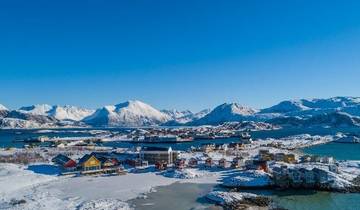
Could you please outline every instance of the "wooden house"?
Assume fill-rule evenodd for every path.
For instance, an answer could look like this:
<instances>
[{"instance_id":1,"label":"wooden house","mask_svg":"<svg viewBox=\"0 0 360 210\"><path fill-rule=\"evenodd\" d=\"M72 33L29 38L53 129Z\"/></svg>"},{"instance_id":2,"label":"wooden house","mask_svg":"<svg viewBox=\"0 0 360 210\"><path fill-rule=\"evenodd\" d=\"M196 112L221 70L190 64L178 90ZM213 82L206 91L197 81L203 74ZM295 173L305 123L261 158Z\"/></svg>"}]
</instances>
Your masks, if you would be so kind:
<instances>
[{"instance_id":1,"label":"wooden house","mask_svg":"<svg viewBox=\"0 0 360 210\"><path fill-rule=\"evenodd\" d=\"M65 155L61 154L59 154L53 158L52 161L53 162L59 166L60 166L62 170L68 171L72 171L75 170L77 165L75 161Z\"/></svg>"},{"instance_id":2,"label":"wooden house","mask_svg":"<svg viewBox=\"0 0 360 210\"><path fill-rule=\"evenodd\" d=\"M101 163L101 168L113 168L119 166L119 162L111 153L103 152L94 152L89 155L91 155L95 156Z\"/></svg>"},{"instance_id":3,"label":"wooden house","mask_svg":"<svg viewBox=\"0 0 360 210\"><path fill-rule=\"evenodd\" d=\"M115 159L108 158L104 157L97 157L97 158L101 163L101 168L109 168L116 167L118 164L117 160Z\"/></svg>"},{"instance_id":4,"label":"wooden house","mask_svg":"<svg viewBox=\"0 0 360 210\"><path fill-rule=\"evenodd\" d=\"M79 160L78 167L83 171L97 171L101 169L101 161L96 158L95 156L96 155L86 154Z\"/></svg>"},{"instance_id":5,"label":"wooden house","mask_svg":"<svg viewBox=\"0 0 360 210\"><path fill-rule=\"evenodd\" d=\"M286 154L284 157L284 162L289 163L295 163L296 162L295 155L293 154Z\"/></svg>"}]
</instances>

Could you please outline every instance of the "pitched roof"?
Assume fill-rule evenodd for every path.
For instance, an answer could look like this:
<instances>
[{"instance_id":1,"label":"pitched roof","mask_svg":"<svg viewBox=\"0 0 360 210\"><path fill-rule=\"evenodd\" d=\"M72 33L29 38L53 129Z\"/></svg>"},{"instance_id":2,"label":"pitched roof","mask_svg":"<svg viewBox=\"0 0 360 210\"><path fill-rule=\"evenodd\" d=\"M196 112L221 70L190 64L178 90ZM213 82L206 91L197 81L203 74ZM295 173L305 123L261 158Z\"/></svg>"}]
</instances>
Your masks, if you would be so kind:
<instances>
[{"instance_id":1,"label":"pitched roof","mask_svg":"<svg viewBox=\"0 0 360 210\"><path fill-rule=\"evenodd\" d=\"M65 155L61 154L59 154L53 158L52 161L58 164L62 164L62 165L66 163L71 160L70 158Z\"/></svg>"},{"instance_id":2,"label":"pitched roof","mask_svg":"<svg viewBox=\"0 0 360 210\"><path fill-rule=\"evenodd\" d=\"M93 155L86 154L79 160L78 164L80 165L87 161L89 158L93 156Z\"/></svg>"}]
</instances>

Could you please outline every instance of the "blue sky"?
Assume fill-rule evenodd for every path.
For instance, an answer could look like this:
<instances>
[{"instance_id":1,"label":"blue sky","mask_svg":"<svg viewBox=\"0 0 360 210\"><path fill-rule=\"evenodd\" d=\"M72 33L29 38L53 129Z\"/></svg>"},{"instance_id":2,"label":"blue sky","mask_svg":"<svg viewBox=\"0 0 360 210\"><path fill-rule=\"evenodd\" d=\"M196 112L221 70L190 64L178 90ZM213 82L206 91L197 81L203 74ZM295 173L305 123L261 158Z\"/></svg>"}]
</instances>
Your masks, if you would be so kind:
<instances>
[{"instance_id":1,"label":"blue sky","mask_svg":"<svg viewBox=\"0 0 360 210\"><path fill-rule=\"evenodd\" d=\"M190 109L194 111L213 107L224 102L236 102L257 108L266 107L285 99L339 96L360 96L360 22L360 1L287 1L259 1L255 0L241 1L184 0L180 1L135 0L111 1L25 1L0 1L0 103L14 109L24 105L43 103L56 104L70 104L93 108L134 99L142 100L158 108Z\"/></svg>"}]
</instances>

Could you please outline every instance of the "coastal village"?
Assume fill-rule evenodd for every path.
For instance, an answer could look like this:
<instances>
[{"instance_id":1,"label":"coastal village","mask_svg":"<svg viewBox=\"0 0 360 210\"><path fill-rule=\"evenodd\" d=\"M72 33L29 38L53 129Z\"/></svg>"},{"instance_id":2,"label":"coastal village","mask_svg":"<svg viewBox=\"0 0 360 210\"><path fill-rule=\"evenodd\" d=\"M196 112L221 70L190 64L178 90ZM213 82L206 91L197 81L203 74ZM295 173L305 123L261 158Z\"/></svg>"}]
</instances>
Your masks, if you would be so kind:
<instances>
[{"instance_id":1,"label":"coastal village","mask_svg":"<svg viewBox=\"0 0 360 210\"><path fill-rule=\"evenodd\" d=\"M360 59L360 0L340 1L207 1L151 1L147 0L109 1L52 1L0 0L0 196L0 210L360 210Z\"/></svg>"},{"instance_id":2,"label":"coastal village","mask_svg":"<svg viewBox=\"0 0 360 210\"><path fill-rule=\"evenodd\" d=\"M126 177L135 174L151 174L169 179L180 180L214 179L223 189L232 189L229 191L216 191L208 195L207 199L220 205L232 205L248 195L240 191L248 189L270 189L274 190L303 189L343 192L359 192L360 168L356 162L338 161L334 157L303 154L299 149L310 146L327 143L343 138L340 134L336 136L312 136L307 134L274 139L253 139L249 128L237 130L233 123L225 126L170 129L164 128L135 129L125 134L121 133L111 134L107 131L101 132L93 131L95 137L51 138L42 135L36 138L41 142L53 142L47 146L41 146L34 144L23 149L14 149L8 148L0 151L0 162L11 164L40 165L44 169L48 168L57 169L54 175L68 179L77 179L81 177L91 177L95 179L101 179L101 177ZM111 141L119 137L121 142L144 142L148 144L133 144L133 147L125 148L110 147L98 145L95 143ZM205 142L196 147L192 146L184 150L174 149L173 145L190 141ZM238 201L239 196L233 196L234 190L242 195ZM227 143L222 142L223 139L230 139ZM9 201L1 200L9 205Z\"/></svg>"},{"instance_id":3,"label":"coastal village","mask_svg":"<svg viewBox=\"0 0 360 210\"><path fill-rule=\"evenodd\" d=\"M152 167L157 171L167 171L176 170L181 171L187 168L197 168L205 170L215 169L219 170L234 169L253 172L260 171L268 175L271 180L267 185L270 186L284 189L291 188L307 188L327 190L347 190L352 191L357 189L357 186L352 187L351 183L343 188L336 188L335 184L337 175L340 176L339 165L333 157L322 157L315 155L304 155L288 150L281 149L281 143L274 143L263 145L255 144L248 133L243 132L238 142L227 144L207 144L199 148L193 148L189 151L176 151L169 147L144 147L136 148L136 151L125 152L121 153L113 151L109 152L93 152L84 155L77 160L72 159L65 154L61 153L52 158L52 162L60 167L60 175L72 175L111 174L124 175L130 170L140 172ZM232 181L229 183L224 183L224 186L234 187ZM241 184L237 185L235 183L235 187L241 187Z\"/></svg>"}]
</instances>

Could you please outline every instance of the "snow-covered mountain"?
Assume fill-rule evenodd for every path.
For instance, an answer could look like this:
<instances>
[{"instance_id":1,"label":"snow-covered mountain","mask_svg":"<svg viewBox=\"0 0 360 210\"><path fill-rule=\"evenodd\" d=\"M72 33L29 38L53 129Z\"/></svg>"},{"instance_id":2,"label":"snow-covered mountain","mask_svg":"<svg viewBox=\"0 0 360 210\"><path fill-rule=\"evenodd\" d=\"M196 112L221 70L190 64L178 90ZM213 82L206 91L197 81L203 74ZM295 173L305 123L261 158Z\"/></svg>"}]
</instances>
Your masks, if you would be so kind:
<instances>
[{"instance_id":1,"label":"snow-covered mountain","mask_svg":"<svg viewBox=\"0 0 360 210\"><path fill-rule=\"evenodd\" d=\"M172 119L167 114L163 113L149 105L144 103L140 101L127 101L129 102L121 103L116 105L106 106L95 111L95 113L85 118L83 121L88 124L95 126L111 126L109 127L118 126L145 126L158 125Z\"/></svg>"},{"instance_id":2,"label":"snow-covered mountain","mask_svg":"<svg viewBox=\"0 0 360 210\"><path fill-rule=\"evenodd\" d=\"M283 101L276 105L258 111L251 108L241 106L235 103L231 104L223 104L217 107L204 117L188 123L190 125L201 125L208 124L212 125L220 124L224 122L238 122L245 121L266 122L270 122L281 125L298 126L305 126L307 125L312 126L318 123L324 124L328 123L330 126L334 126L338 123L331 123L331 120L324 120L324 122L320 122L319 117L320 118L326 118L331 116L333 121L340 121L344 120L343 114L347 114L356 117L360 117L360 98L356 97L332 97L334 98L322 99L311 99L291 100ZM345 123L343 124L356 126L356 123Z\"/></svg>"},{"instance_id":3,"label":"snow-covered mountain","mask_svg":"<svg viewBox=\"0 0 360 210\"><path fill-rule=\"evenodd\" d=\"M18 110L19 112L28 114L37 115L42 115L47 116L48 114L46 113L52 109L52 106L47 104L38 104L36 105L26 106L22 107Z\"/></svg>"},{"instance_id":4,"label":"snow-covered mountain","mask_svg":"<svg viewBox=\"0 0 360 210\"><path fill-rule=\"evenodd\" d=\"M9 112L9 111L4 105L0 104L0 118L2 118L6 117Z\"/></svg>"},{"instance_id":5,"label":"snow-covered mountain","mask_svg":"<svg viewBox=\"0 0 360 210\"><path fill-rule=\"evenodd\" d=\"M285 127L356 127L360 126L360 118L358 117L353 116L343 112L335 112L331 113L325 113L317 115L314 116L309 118L293 117L283 117L277 118L267 121L269 123L282 126Z\"/></svg>"},{"instance_id":6,"label":"snow-covered mountain","mask_svg":"<svg viewBox=\"0 0 360 210\"><path fill-rule=\"evenodd\" d=\"M211 109L205 109L201 111L196 113L193 115L193 119L196 120L201 118L205 116L211 112Z\"/></svg>"},{"instance_id":7,"label":"snow-covered mountain","mask_svg":"<svg viewBox=\"0 0 360 210\"><path fill-rule=\"evenodd\" d=\"M71 106L53 106L46 104L35 105L23 107L17 110L9 110L0 104L0 127L18 127L22 128L41 127L74 126L85 126L83 125L113 127L120 126L125 127L163 125L171 126L180 125L217 125L227 122L236 122L253 121L253 123L258 123L265 122L285 127L290 126L310 127L317 126L360 126L358 122L360 115L360 97L334 97L326 99L309 99L291 100L283 101L278 104L268 108L257 110L234 103L225 103L218 106L212 110L205 110L198 113L194 113L190 111L166 110L160 111L145 103L138 101L130 101L115 105L105 106L96 110L92 110Z\"/></svg>"},{"instance_id":8,"label":"snow-covered mountain","mask_svg":"<svg viewBox=\"0 0 360 210\"><path fill-rule=\"evenodd\" d=\"M280 113L297 112L307 110L310 108L305 106L304 106L301 101L296 101L288 100L290 101L285 101L281 102L278 104L269 108L268 108L261 110L261 113Z\"/></svg>"},{"instance_id":9,"label":"snow-covered mountain","mask_svg":"<svg viewBox=\"0 0 360 210\"><path fill-rule=\"evenodd\" d=\"M25 114L37 115L46 116L51 116L59 120L67 120L80 121L86 117L89 116L94 113L94 110L87 109L68 105L62 106L57 105L53 106L46 104L40 104L36 105L29 106L23 107L21 107L18 111Z\"/></svg>"},{"instance_id":10,"label":"snow-covered mountain","mask_svg":"<svg viewBox=\"0 0 360 210\"><path fill-rule=\"evenodd\" d=\"M47 128L58 127L58 125L51 123L42 123L31 120L26 120L15 118L0 118L0 128L13 129L26 129L43 128Z\"/></svg>"},{"instance_id":11,"label":"snow-covered mountain","mask_svg":"<svg viewBox=\"0 0 360 210\"><path fill-rule=\"evenodd\" d=\"M271 130L280 129L281 127L269 123L261 122L248 121L245 121L241 122L227 122L217 126L217 128L219 128L229 130L240 130L244 131L248 130L252 131Z\"/></svg>"},{"instance_id":12,"label":"snow-covered mountain","mask_svg":"<svg viewBox=\"0 0 360 210\"><path fill-rule=\"evenodd\" d=\"M174 109L172 110L162 110L162 112L168 115L171 119L163 124L169 126L182 125L189 122L200 119L210 112L210 109L205 109L199 112L195 113L192 112L188 110L184 111L179 111Z\"/></svg>"},{"instance_id":13,"label":"snow-covered mountain","mask_svg":"<svg viewBox=\"0 0 360 210\"><path fill-rule=\"evenodd\" d=\"M0 110L8 110L4 105L0 104Z\"/></svg>"},{"instance_id":14,"label":"snow-covered mountain","mask_svg":"<svg viewBox=\"0 0 360 210\"><path fill-rule=\"evenodd\" d=\"M17 110L10 110L4 109L0 110L0 128L47 128L67 126L71 125L74 126L83 126L79 121L90 115L95 111L71 106L53 106L46 104L35 105L22 107Z\"/></svg>"},{"instance_id":15,"label":"snow-covered mountain","mask_svg":"<svg viewBox=\"0 0 360 210\"><path fill-rule=\"evenodd\" d=\"M284 116L292 116L311 117L317 115L328 113L339 112L344 112L356 116L360 116L360 97L332 97L334 98L322 99L307 99L284 101L278 104L269 108L263 109L259 113L276 113L281 114Z\"/></svg>"},{"instance_id":16,"label":"snow-covered mountain","mask_svg":"<svg viewBox=\"0 0 360 210\"><path fill-rule=\"evenodd\" d=\"M247 107L241 106L240 104L234 103L225 103L221 105L220 105L214 109L209 113L203 117L199 119L189 123L191 125L213 125L220 124L226 122L241 121L246 120L250 118L252 118L253 115L257 113L257 110Z\"/></svg>"},{"instance_id":17,"label":"snow-covered mountain","mask_svg":"<svg viewBox=\"0 0 360 210\"><path fill-rule=\"evenodd\" d=\"M194 114L189 110L181 111L174 109L170 109L172 110L161 110L161 112L167 115L172 119L174 120L189 116L191 116Z\"/></svg>"},{"instance_id":18,"label":"snow-covered mountain","mask_svg":"<svg viewBox=\"0 0 360 210\"><path fill-rule=\"evenodd\" d=\"M0 128L41 128L58 127L59 125L59 121L53 117L44 115L38 115L15 110L9 111L11 110L0 110Z\"/></svg>"},{"instance_id":19,"label":"snow-covered mountain","mask_svg":"<svg viewBox=\"0 0 360 210\"><path fill-rule=\"evenodd\" d=\"M87 117L91 115L96 111L94 110L92 110L78 107L74 106L64 105L66 106L53 106L52 109L47 112L49 116L52 116L59 120L67 120L80 121Z\"/></svg>"}]
</instances>

